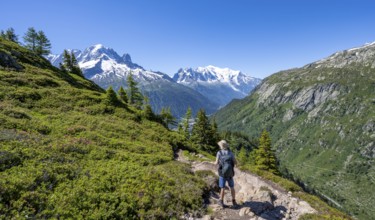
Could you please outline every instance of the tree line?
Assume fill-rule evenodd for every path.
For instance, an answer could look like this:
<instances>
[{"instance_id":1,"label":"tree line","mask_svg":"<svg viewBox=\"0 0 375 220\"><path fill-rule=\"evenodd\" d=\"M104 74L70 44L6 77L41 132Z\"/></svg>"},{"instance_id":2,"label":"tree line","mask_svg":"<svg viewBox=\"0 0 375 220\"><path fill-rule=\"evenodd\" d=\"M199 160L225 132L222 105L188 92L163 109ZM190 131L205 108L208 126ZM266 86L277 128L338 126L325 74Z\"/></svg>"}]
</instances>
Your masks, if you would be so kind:
<instances>
[{"instance_id":1,"label":"tree line","mask_svg":"<svg viewBox=\"0 0 375 220\"><path fill-rule=\"evenodd\" d=\"M272 148L270 135L265 129L261 134L259 139L250 139L245 135L241 133L225 132L219 132L215 119L210 120L206 114L204 109L200 109L193 119L192 110L189 106L185 115L179 123L174 118L169 107L161 110L160 114L155 114L152 110L151 106L147 97L142 94L137 86L132 74L130 73L127 78L128 89L126 90L121 86L117 93L110 86L106 92L106 100L109 105L117 105L132 106L141 111L144 117L150 120L156 121L164 125L168 130L170 126L177 126L177 131L183 139L184 145L190 147L190 150L207 152L214 155L218 150L217 142L223 139L227 139L231 145L231 149L237 156L238 160L242 166L252 166L259 170L264 170L275 174L279 174L277 166L277 161L274 150Z\"/></svg>"},{"instance_id":2,"label":"tree line","mask_svg":"<svg viewBox=\"0 0 375 220\"><path fill-rule=\"evenodd\" d=\"M258 170L264 170L275 174L279 174L277 166L277 161L274 150L272 148L270 134L265 130L263 131L258 139L251 139L242 133L236 132L219 132L215 119L209 120L203 109L199 110L194 120L192 117L192 111L189 107L184 117L178 127L177 132L181 134L190 146L194 149L200 150L214 154L219 150L217 143L220 139L225 139L230 143L231 149L236 155L241 166L252 166Z\"/></svg>"},{"instance_id":3,"label":"tree line","mask_svg":"<svg viewBox=\"0 0 375 220\"><path fill-rule=\"evenodd\" d=\"M51 45L50 41L42 30L38 31L34 30L36 29L32 27L30 27L24 35L23 38L23 45L18 39L18 35L16 35L15 31L13 28L9 28L6 30L1 30L0 33L0 37L1 37L7 40L12 41L16 43L24 46L28 49L40 56L44 55L48 55L50 53Z\"/></svg>"}]
</instances>

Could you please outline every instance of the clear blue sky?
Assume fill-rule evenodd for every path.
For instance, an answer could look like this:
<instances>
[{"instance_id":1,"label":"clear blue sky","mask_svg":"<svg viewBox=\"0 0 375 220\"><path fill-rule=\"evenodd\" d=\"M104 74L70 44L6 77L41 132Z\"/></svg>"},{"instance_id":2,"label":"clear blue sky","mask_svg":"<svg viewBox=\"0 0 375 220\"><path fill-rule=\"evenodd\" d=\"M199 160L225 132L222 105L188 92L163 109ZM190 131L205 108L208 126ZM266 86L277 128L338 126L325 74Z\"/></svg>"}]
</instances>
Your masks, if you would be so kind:
<instances>
[{"instance_id":1,"label":"clear blue sky","mask_svg":"<svg viewBox=\"0 0 375 220\"><path fill-rule=\"evenodd\" d=\"M194 67L212 65L240 70L249 75L262 78L281 70L301 66L327 56L337 51L375 41L375 1L353 0L101 0L64 0L58 1L36 0L1 0L0 29L14 28L20 37L25 33L28 27L34 27L38 30L43 30L52 42L52 53L60 53L66 48L84 49L94 44L101 43L116 50L120 54L129 53L134 61L147 69L158 70L172 75L181 67Z\"/></svg>"}]
</instances>

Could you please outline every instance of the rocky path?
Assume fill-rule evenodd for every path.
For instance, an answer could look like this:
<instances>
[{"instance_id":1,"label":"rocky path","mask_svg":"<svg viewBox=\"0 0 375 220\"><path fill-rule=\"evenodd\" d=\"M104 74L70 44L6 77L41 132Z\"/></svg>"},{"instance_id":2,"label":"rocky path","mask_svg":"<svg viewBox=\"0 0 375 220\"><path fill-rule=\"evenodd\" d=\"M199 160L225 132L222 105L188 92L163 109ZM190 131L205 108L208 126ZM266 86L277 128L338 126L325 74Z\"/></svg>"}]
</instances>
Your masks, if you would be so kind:
<instances>
[{"instance_id":1,"label":"rocky path","mask_svg":"<svg viewBox=\"0 0 375 220\"><path fill-rule=\"evenodd\" d=\"M232 200L229 189L227 189L224 199L224 203L227 207L223 209L217 204L219 197L219 191L213 189L210 193L210 197L206 204L212 211L210 216L206 216L202 219L224 219L269 220L285 220L289 219L296 220L303 214L316 212L308 203L292 196L290 192L287 192L273 183L262 179L257 176L240 170L235 167L235 175L234 179L235 183L236 199L239 207L233 207L231 202ZM191 164L192 170L195 172L201 170L207 170L211 171L217 175L217 168L212 162L204 162L190 161L182 155L181 150L177 155L176 159L182 162ZM216 178L213 183L212 179L210 183L212 188L218 188L212 184L217 184Z\"/></svg>"}]
</instances>

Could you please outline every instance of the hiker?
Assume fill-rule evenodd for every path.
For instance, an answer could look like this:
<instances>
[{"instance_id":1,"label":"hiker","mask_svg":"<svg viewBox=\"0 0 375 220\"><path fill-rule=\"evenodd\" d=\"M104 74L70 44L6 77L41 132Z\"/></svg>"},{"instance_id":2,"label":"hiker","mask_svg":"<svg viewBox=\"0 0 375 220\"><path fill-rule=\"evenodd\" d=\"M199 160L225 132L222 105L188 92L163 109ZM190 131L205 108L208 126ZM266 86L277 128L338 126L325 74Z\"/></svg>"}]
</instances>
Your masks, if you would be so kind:
<instances>
[{"instance_id":1,"label":"hiker","mask_svg":"<svg viewBox=\"0 0 375 220\"><path fill-rule=\"evenodd\" d=\"M219 167L218 171L219 177L219 187L221 188L219 204L220 206L224 207L224 195L226 182L228 182L229 187L230 187L232 198L232 203L234 207L237 207L237 204L235 198L234 179L233 181L234 171L234 167L237 163L237 162L234 155L231 151L230 152L229 145L225 140L222 140L217 143L221 149L217 152L215 164L220 166Z\"/></svg>"}]
</instances>

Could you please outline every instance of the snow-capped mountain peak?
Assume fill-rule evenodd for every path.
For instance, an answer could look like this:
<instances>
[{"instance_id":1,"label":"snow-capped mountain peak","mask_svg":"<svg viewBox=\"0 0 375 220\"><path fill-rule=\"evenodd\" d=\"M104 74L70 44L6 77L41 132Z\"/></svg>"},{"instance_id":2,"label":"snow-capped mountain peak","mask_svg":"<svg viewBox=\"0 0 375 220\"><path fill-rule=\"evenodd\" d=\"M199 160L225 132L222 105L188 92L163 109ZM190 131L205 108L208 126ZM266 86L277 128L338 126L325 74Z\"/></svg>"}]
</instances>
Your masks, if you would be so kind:
<instances>
[{"instance_id":1,"label":"snow-capped mountain peak","mask_svg":"<svg viewBox=\"0 0 375 220\"><path fill-rule=\"evenodd\" d=\"M240 85L243 83L247 83L254 80L255 78L248 76L244 74L240 71L227 68L221 68L210 65L205 67L199 67L195 69L191 68L187 68L181 69L175 74L173 78L176 82L181 83L187 83L196 81L205 82L209 82L213 83L215 82L231 84Z\"/></svg>"},{"instance_id":2,"label":"snow-capped mountain peak","mask_svg":"<svg viewBox=\"0 0 375 220\"><path fill-rule=\"evenodd\" d=\"M103 82L104 81L115 81L115 77L118 80L125 80L130 72L134 75L135 80L140 81L150 81L160 79L166 79L170 80L172 79L164 74L146 70L142 67L132 62L130 55L126 53L122 56L121 56L114 50L101 44L97 44L92 46L91 46L82 51L78 50L68 50L68 52L73 51L77 59L78 63L84 74L86 78L90 79L100 84L99 81ZM53 65L57 66L61 63L63 58L63 54L58 55L48 55L46 59L49 59Z\"/></svg>"},{"instance_id":3,"label":"snow-capped mountain peak","mask_svg":"<svg viewBox=\"0 0 375 220\"><path fill-rule=\"evenodd\" d=\"M210 65L205 67L199 67L195 69L191 68L182 68L174 75L173 80L179 83L192 88L196 90L206 96L211 98L216 101L221 105L225 105L234 98L242 98L249 94L249 93L255 86L259 84L261 80L247 75L238 70L234 70L227 68L221 68Z\"/></svg>"}]
</instances>

